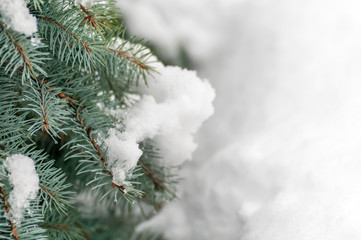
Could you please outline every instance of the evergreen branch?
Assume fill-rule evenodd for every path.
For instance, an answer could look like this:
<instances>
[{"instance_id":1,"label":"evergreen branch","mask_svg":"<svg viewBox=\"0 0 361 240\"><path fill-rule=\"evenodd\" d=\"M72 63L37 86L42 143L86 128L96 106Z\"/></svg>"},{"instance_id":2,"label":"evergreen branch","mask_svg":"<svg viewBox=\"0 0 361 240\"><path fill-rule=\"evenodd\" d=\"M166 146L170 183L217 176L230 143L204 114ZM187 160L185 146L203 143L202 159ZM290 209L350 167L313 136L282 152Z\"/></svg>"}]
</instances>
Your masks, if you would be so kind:
<instances>
[{"instance_id":1,"label":"evergreen branch","mask_svg":"<svg viewBox=\"0 0 361 240\"><path fill-rule=\"evenodd\" d=\"M62 170L54 167L54 160L46 161L46 155L41 153L40 151L31 151L26 155L30 155L36 162L36 169L39 175L40 182L39 187L41 188L40 197L43 201L42 207L42 211L44 215L52 214L54 209L60 214L67 215L69 208L73 208L69 201L73 197L74 193L69 190L72 184L66 183L66 175L62 171Z\"/></svg>"},{"instance_id":2,"label":"evergreen branch","mask_svg":"<svg viewBox=\"0 0 361 240\"><path fill-rule=\"evenodd\" d=\"M60 17L52 16L51 5L46 12L34 12L39 21L39 31L48 42L54 56L67 63L72 62L72 67L79 64L79 69L83 68L89 72L92 72L91 68L93 67L101 74L106 72L122 81L122 78L130 82L135 78L137 83L140 75L145 79L145 75L144 71L154 70L144 60L151 55L150 52L143 54L140 53L146 49L141 47L132 55L129 54L133 48L131 48L126 51L115 49L104 43L112 34L110 34L105 40L103 36L104 31L100 30L100 26L90 12L82 5L80 5L80 10L86 16L78 19L78 15L62 22L60 21L66 17ZM84 32L84 28L79 25L70 29L68 24L76 25L80 22L84 23L84 19L87 23L90 21L93 26L92 28L97 27L95 32ZM75 7L68 6L64 14L70 18L70 14L77 15ZM120 57L122 59L118 61L113 55ZM123 46L128 42L124 41Z\"/></svg>"},{"instance_id":3,"label":"evergreen branch","mask_svg":"<svg viewBox=\"0 0 361 240\"><path fill-rule=\"evenodd\" d=\"M37 17L41 19L43 19L49 22L50 23L52 23L59 27L65 33L70 34L73 38L75 40L79 42L85 48L87 52L92 53L93 51L89 48L90 44L88 44L80 39L79 38L76 34L70 31L61 24L54 19L49 17L45 16L38 15ZM70 46L72 47L71 44Z\"/></svg>"},{"instance_id":4,"label":"evergreen branch","mask_svg":"<svg viewBox=\"0 0 361 240\"><path fill-rule=\"evenodd\" d=\"M144 162L140 164L142 168L153 182L157 188L164 189L165 187L163 183L156 175L152 173L145 163Z\"/></svg>"},{"instance_id":5,"label":"evergreen branch","mask_svg":"<svg viewBox=\"0 0 361 240\"><path fill-rule=\"evenodd\" d=\"M101 172L106 174L111 178L113 178L113 173L107 169L108 164L105 157L102 153L99 146L96 142L95 138L91 136L92 127L87 126L80 112L86 107L83 105L79 105L73 98L69 96L64 93L58 95L59 98L67 99L69 105L74 111L75 116L78 123L86 134L87 139L90 143L93 149L96 153L102 164L101 163L102 168ZM135 197L136 196L143 194L130 186L118 185L111 181L111 188L117 188L122 194L126 199L133 200L133 193ZM88 184L101 179L96 178L91 180ZM104 185L98 185L96 188L103 186ZM89 170L94 172L94 169Z\"/></svg>"},{"instance_id":6,"label":"evergreen branch","mask_svg":"<svg viewBox=\"0 0 361 240\"><path fill-rule=\"evenodd\" d=\"M132 89L133 83L138 84L141 78L147 85L146 79L148 74L154 72L154 67L151 66L152 60L152 54L150 50L140 44L134 43L133 40L127 41L118 36L115 34L107 37L113 37L108 41L112 42L106 47L110 54L105 60L107 68L103 71L100 71L100 75L102 79L106 79L110 86L115 85L111 89L118 97L122 92L123 96Z\"/></svg>"},{"instance_id":7,"label":"evergreen branch","mask_svg":"<svg viewBox=\"0 0 361 240\"><path fill-rule=\"evenodd\" d=\"M85 7L81 4L79 4L81 9L86 15L86 18L85 16L82 22L89 22L92 26L93 28L97 29L98 27L98 25L93 17Z\"/></svg>"},{"instance_id":8,"label":"evergreen branch","mask_svg":"<svg viewBox=\"0 0 361 240\"><path fill-rule=\"evenodd\" d=\"M7 219L10 225L10 231L15 240L26 239L41 239L45 238L44 234L45 230L41 229L43 220L43 216L47 216L55 213L51 211L54 204L58 213L66 213L65 206L71 206L67 201L67 196L71 193L66 189L71 185L67 184L64 184L65 176L60 170L53 167L54 161L44 162L46 156L39 151L34 150L34 148L29 148L27 149L18 149L18 152L28 156L35 161L35 167L40 179L39 187L47 194L44 195L42 191L36 199L31 202L29 211L25 211L25 217L19 230L12 221L9 215L11 206L8 203L4 188L0 186L1 199L3 200ZM0 169L0 178L5 179L7 174L4 168L4 163ZM42 214L37 214L41 212L40 207L43 209ZM45 196L50 194L51 198ZM44 187L46 183L48 187ZM30 217L29 213L33 214Z\"/></svg>"},{"instance_id":9,"label":"evergreen branch","mask_svg":"<svg viewBox=\"0 0 361 240\"><path fill-rule=\"evenodd\" d=\"M52 198L56 198L56 195L55 195L48 189L42 185L41 184L39 185L41 189L51 196Z\"/></svg>"},{"instance_id":10,"label":"evergreen branch","mask_svg":"<svg viewBox=\"0 0 361 240\"><path fill-rule=\"evenodd\" d=\"M40 194L40 198L43 202L42 207L42 211L43 215L47 215L48 209L50 212L55 208L59 214L63 214L67 215L67 207L72 207L69 202L70 196L74 194L67 189L72 185L65 183L66 177L64 173L59 169L53 167L55 161L45 161L47 156L40 151L36 150L32 147L27 149L23 149L23 154L28 156L35 160L35 167L38 174L40 182L39 185L42 191ZM0 156L4 159L6 156ZM19 149L18 152L22 152Z\"/></svg>"},{"instance_id":11,"label":"evergreen branch","mask_svg":"<svg viewBox=\"0 0 361 240\"><path fill-rule=\"evenodd\" d=\"M7 149L9 152L14 151L27 145L27 134L28 136L26 125L25 126L26 120L24 114L20 114L17 105L19 102L19 94L13 91L18 87L17 82L7 77L0 76L0 142L3 150Z\"/></svg>"},{"instance_id":12,"label":"evergreen branch","mask_svg":"<svg viewBox=\"0 0 361 240\"><path fill-rule=\"evenodd\" d=\"M10 65L10 62L6 61L3 63L3 65L5 68ZM21 66L20 66L16 69L14 70L17 71L22 72L24 68ZM1 56L0 59L1 61Z\"/></svg>"},{"instance_id":13,"label":"evergreen branch","mask_svg":"<svg viewBox=\"0 0 361 240\"><path fill-rule=\"evenodd\" d=\"M175 198L176 197L175 192L174 185L180 180L172 173L176 167L166 166L162 158L159 153L159 149L155 148L150 140L147 140L140 143L140 149L144 152L139 160L138 164L146 174L138 179L141 183L141 190L147 194L142 200L147 203L152 205L157 212L161 208L164 203Z\"/></svg>"},{"instance_id":14,"label":"evergreen branch","mask_svg":"<svg viewBox=\"0 0 361 240\"><path fill-rule=\"evenodd\" d=\"M73 0L25 0L31 12L37 19L39 40L34 42L28 37L6 28L5 23L0 26L0 239L31 240L54 239L104 239L159 239L152 235L134 235L135 228L140 222L153 215L167 201L175 197L171 190L173 179L168 168L158 158L156 149L149 148L150 144L139 144L143 154L137 166L127 172L125 182L121 187L113 182L117 173L113 168L103 139L107 137L110 128L115 127L121 131L122 122L107 114L102 107L111 108L120 107L124 109L138 99L132 86L154 69L150 66L151 52L141 45L134 43L134 38L126 41L123 27L119 23L119 14L114 10L115 0L96 0L89 9ZM39 190L37 198L30 202L30 207L24 211L24 219L12 227L12 210L3 194L9 195L11 188L8 172L4 165L4 159L16 153L31 157L34 161L36 170L39 176ZM91 192L97 208L101 202L109 216L88 216L84 218L84 210L79 215L71 203L81 202L79 198L74 199L74 194L71 190L81 192ZM50 160L43 150L57 161ZM91 224L84 223L91 218ZM131 204L138 200L139 205Z\"/></svg>"},{"instance_id":15,"label":"evergreen branch","mask_svg":"<svg viewBox=\"0 0 361 240\"><path fill-rule=\"evenodd\" d=\"M17 102L21 103L22 107L16 107L19 113L24 113L27 117L33 113L40 118L32 116L27 120L25 122L31 125L27 130L32 135L39 130L45 130L53 139L56 142L55 138L58 137L58 132L64 132L61 127L69 120L68 113L64 108L64 104L56 96L60 89L47 85L47 80L43 79L39 77L35 78L31 77L32 82L29 84L25 83L23 86L24 89L21 97L21 92L18 99L16 99L13 94L9 99L4 98L3 101L17 103ZM1 96L7 96L15 88L20 88L19 83L13 79L3 78L3 84L5 81L4 89L9 89Z\"/></svg>"},{"instance_id":16,"label":"evergreen branch","mask_svg":"<svg viewBox=\"0 0 361 240\"><path fill-rule=\"evenodd\" d=\"M32 80L36 82L31 85L27 84L24 85L25 89L23 93L25 102L21 110L27 113L30 117L29 122L32 126L28 129L31 136L38 131L45 131L52 137L54 141L59 137L59 133L64 133L65 130L64 127L69 120L70 114L66 108L65 101L58 98L57 96L60 91L60 89L51 86L46 82L48 81L38 78Z\"/></svg>"},{"instance_id":17,"label":"evergreen branch","mask_svg":"<svg viewBox=\"0 0 361 240\"><path fill-rule=\"evenodd\" d=\"M31 4L29 5L34 6L34 9L39 10L41 9L41 7L44 3L44 1L42 0L29 0L31 1L27 0L29 1L28 4Z\"/></svg>"},{"instance_id":18,"label":"evergreen branch","mask_svg":"<svg viewBox=\"0 0 361 240\"><path fill-rule=\"evenodd\" d=\"M32 125L28 130L32 136L37 130L45 130L55 141L55 137L57 137L57 131L62 132L60 125L67 121L67 112L63 110L64 107L54 95L59 90L52 87L49 87L46 85L47 81L38 77L36 78L31 77L32 83L29 84L25 83L22 97L20 92L19 94L19 98L17 99L13 97L7 100L3 98L3 101L14 102L21 102L22 107L16 107L18 110L18 112L22 112L26 115L33 113L42 119L40 121L35 117L25 121L31 125ZM4 85L5 88L11 91L19 85L14 79L3 79L4 82L9 84L8 86ZM4 93L5 96L9 93Z\"/></svg>"},{"instance_id":19,"label":"evergreen branch","mask_svg":"<svg viewBox=\"0 0 361 240\"><path fill-rule=\"evenodd\" d=\"M37 16L40 31L39 31L42 36L48 43L53 55L59 60L71 65L71 67L78 66L79 70L86 69L89 73L93 67L98 68L102 68L104 64L102 58L104 57L103 50L101 43L90 39L89 37L89 33L78 32L64 25L56 19L47 15L43 12L41 13L35 13L36 18Z\"/></svg>"},{"instance_id":20,"label":"evergreen branch","mask_svg":"<svg viewBox=\"0 0 361 240\"><path fill-rule=\"evenodd\" d=\"M133 63L138 66L142 69L147 70L149 70L152 69L140 60L136 58L133 56L131 57L128 53L120 51L110 48L107 49L112 52L113 52L118 55L124 58L130 62Z\"/></svg>"},{"instance_id":21,"label":"evergreen branch","mask_svg":"<svg viewBox=\"0 0 361 240\"><path fill-rule=\"evenodd\" d=\"M45 107L44 97L43 93L43 89L41 87L40 89L40 104L43 111L42 110L43 114L43 122L46 130L49 130L49 126L47 118L47 111Z\"/></svg>"},{"instance_id":22,"label":"evergreen branch","mask_svg":"<svg viewBox=\"0 0 361 240\"><path fill-rule=\"evenodd\" d=\"M66 230L70 228L70 226L66 225L40 225L40 227L45 228L60 229L66 229Z\"/></svg>"},{"instance_id":23,"label":"evergreen branch","mask_svg":"<svg viewBox=\"0 0 361 240\"><path fill-rule=\"evenodd\" d=\"M93 53L93 51L90 47L97 45L93 43L87 43L79 38L75 33L71 32L61 24L54 19L51 18L46 16L38 15L38 18L43 19L58 26L65 33L67 33L71 35L73 39L79 42L81 46L85 48L88 53ZM139 59L133 56L131 56L127 53L123 51L119 51L111 48L109 46L108 50L124 58L128 61L136 65L142 69L145 70L150 70L151 68L144 63ZM86 9L80 4L82 11L83 11L88 15L83 19L83 23L85 19L85 21L90 21L94 28L98 28L98 25L96 25L95 21ZM69 44L69 47L72 48L72 44Z\"/></svg>"},{"instance_id":24,"label":"evergreen branch","mask_svg":"<svg viewBox=\"0 0 361 240\"><path fill-rule=\"evenodd\" d=\"M89 235L82 226L78 223L75 224L76 226L80 231L82 235L85 239L86 240L91 240L91 237Z\"/></svg>"},{"instance_id":25,"label":"evergreen branch","mask_svg":"<svg viewBox=\"0 0 361 240\"><path fill-rule=\"evenodd\" d=\"M64 216L55 214L47 216L43 224L40 225L40 227L47 230L49 235L49 239L68 239L85 240L87 239L83 237L83 235L81 231L78 227L76 222L78 218L78 214L76 211L66 216Z\"/></svg>"},{"instance_id":26,"label":"evergreen branch","mask_svg":"<svg viewBox=\"0 0 361 240\"><path fill-rule=\"evenodd\" d=\"M34 71L33 70L32 64L30 60L26 55L23 48L21 47L20 46L15 39L5 27L1 22L0 24L0 28L2 28L7 37L11 40L12 44L13 44L20 55L22 59L25 64L25 65L30 71Z\"/></svg>"},{"instance_id":27,"label":"evergreen branch","mask_svg":"<svg viewBox=\"0 0 361 240\"><path fill-rule=\"evenodd\" d=\"M109 165L106 162L105 158L102 154L100 150L100 147L95 143L95 139L92 137L91 137L90 133L92 129L91 127L87 127L81 116L81 115L77 109L74 109L76 117L80 124L86 132L89 139L93 147L96 151L98 155L99 156L102 163L106 166Z\"/></svg>"},{"instance_id":28,"label":"evergreen branch","mask_svg":"<svg viewBox=\"0 0 361 240\"><path fill-rule=\"evenodd\" d=\"M76 32L72 32L66 27L61 23L55 19L49 16L43 14L35 13L38 18L42 19L54 24L58 27L65 33L70 34L70 36L82 46L90 53L93 53L94 49L93 48L97 46L98 54L102 55L99 60L100 65L97 65L98 70L104 68L105 64L103 60L108 58L108 51L112 52L119 56L120 56L141 69L148 71L153 69L141 60L144 56L139 57L133 56L124 51L120 51L110 47L106 48L103 42L96 43L92 41L87 42L79 38L82 36L90 40L90 36L94 33L84 32L80 32L81 36L77 36ZM81 21L81 23L90 22L92 27L97 30L99 29L99 24L94 17L83 5L79 4L82 12L86 15ZM61 40L56 40L57 33L54 30L52 34L54 40L50 41L51 46L51 42L56 43L68 44L68 48L73 48L73 43L65 43ZM68 10L65 14L72 13L73 16L76 12ZM74 21L69 22L72 24L75 24L80 21L75 21L76 17L75 17ZM100 34L99 38L103 38L102 36L103 34L101 30L99 30ZM74 29L81 29L81 27L79 26ZM53 45L53 50L56 47ZM96 53L92 55L97 55ZM93 38L96 39L96 37Z\"/></svg>"},{"instance_id":29,"label":"evergreen branch","mask_svg":"<svg viewBox=\"0 0 361 240\"><path fill-rule=\"evenodd\" d=\"M88 139L89 139L93 147L97 153L101 161L105 167L103 171L107 174L112 178L113 178L113 176L112 172L106 169L106 168L108 165L105 158L101 152L100 148L98 144L96 144L95 140L90 134L90 133L92 129L91 127L87 127L80 114L76 108L75 110L75 114L79 122L85 131L86 131ZM115 184L116 183L112 183L112 185L110 186L118 188L122 194L126 194L126 189L124 186Z\"/></svg>"},{"instance_id":30,"label":"evergreen branch","mask_svg":"<svg viewBox=\"0 0 361 240\"><path fill-rule=\"evenodd\" d=\"M51 212L54 207L59 213L66 214L68 206L70 207L69 199L72 194L68 189L71 185L65 183L65 175L60 171L62 170L53 167L54 161L47 161L47 156L40 151L35 150L31 142L24 144L24 146L11 144L12 140L8 138L18 125L23 125L24 119L15 115L14 120L16 121L10 122L6 125L0 124L1 130L11 132L7 134L2 135L4 138L4 144L1 149L7 151L9 155L16 153L21 153L32 158L35 162L35 167L38 174L40 182L39 185L42 191L41 191L39 196L42 201L42 213L45 215L48 208ZM18 141L24 141L21 139L27 139L28 135L25 127L16 132L18 136L17 137ZM15 95L9 94L13 96L7 100L13 101ZM5 85L6 81L0 82L0 83L0 84ZM17 108L11 104L9 108ZM6 91L8 88L2 88L0 89ZM0 90L0 100L2 95ZM4 154L1 158L5 159ZM2 118L0 114L0 123ZM1 110L1 103L0 108Z\"/></svg>"},{"instance_id":31,"label":"evergreen branch","mask_svg":"<svg viewBox=\"0 0 361 240\"><path fill-rule=\"evenodd\" d=\"M103 39L107 34L115 29L120 29L124 30L122 26L119 21L121 18L121 14L116 10L117 6L116 5L116 1L112 0L106 1L97 1L88 9L84 7L76 8L77 10L80 9L80 16L83 21L80 22L85 23L102 36ZM107 41L106 37L104 40Z\"/></svg>"},{"instance_id":32,"label":"evergreen branch","mask_svg":"<svg viewBox=\"0 0 361 240\"><path fill-rule=\"evenodd\" d=\"M44 57L48 54L39 50L44 47L42 44L38 44L35 46L31 44L30 40L21 35L14 31L5 27L3 23L0 22L0 65L4 66L4 71L12 76L16 70L22 72L22 81L24 82L25 79L30 79L30 77L36 77L40 73L46 76L46 72L41 67L47 59Z\"/></svg>"},{"instance_id":33,"label":"evergreen branch","mask_svg":"<svg viewBox=\"0 0 361 240\"><path fill-rule=\"evenodd\" d=\"M1 235L1 239L30 240L43 240L47 239L45 235L45 231L41 229L38 225L42 222L43 216L41 215L39 210L40 202L38 197L35 199L30 201L29 208L27 211L23 211L24 216L21 222L21 227L19 222L16 225L11 216L11 207L8 201L8 194L6 190L11 188L9 183L8 174L6 171L2 161L0 172L0 200L1 204L0 213L0 231Z\"/></svg>"}]
</instances>

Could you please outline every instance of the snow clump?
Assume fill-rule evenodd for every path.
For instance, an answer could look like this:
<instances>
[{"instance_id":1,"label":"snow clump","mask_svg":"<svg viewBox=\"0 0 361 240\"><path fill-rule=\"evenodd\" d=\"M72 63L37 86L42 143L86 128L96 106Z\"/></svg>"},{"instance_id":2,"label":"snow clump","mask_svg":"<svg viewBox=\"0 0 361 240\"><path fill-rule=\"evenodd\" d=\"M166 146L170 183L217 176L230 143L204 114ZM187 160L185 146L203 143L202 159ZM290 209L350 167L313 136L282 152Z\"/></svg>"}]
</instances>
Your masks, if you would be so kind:
<instances>
[{"instance_id":1,"label":"snow clump","mask_svg":"<svg viewBox=\"0 0 361 240\"><path fill-rule=\"evenodd\" d=\"M0 6L0 12L2 16L4 21L8 24L8 26L14 30L24 34L30 36L37 31L37 22L35 16L31 15L28 9L24 0L2 0Z\"/></svg>"},{"instance_id":2,"label":"snow clump","mask_svg":"<svg viewBox=\"0 0 361 240\"><path fill-rule=\"evenodd\" d=\"M114 176L113 182L120 185L125 183L126 172L135 167L142 152L139 148L138 143L146 139L152 139L160 149L165 161L170 165L178 165L187 160L191 160L192 154L198 146L195 142L193 136L201 126L203 122L213 114L213 107L212 102L215 96L214 90L211 86L208 81L200 79L195 72L173 66L165 66L159 62L154 65L159 74L150 75L147 79L149 87L144 84L139 84L137 90L141 95L140 100L133 106L125 110L109 110L111 114L122 120L125 127L124 131L120 132L114 129L109 130L107 138L103 141L107 150L109 161L109 166Z\"/></svg>"},{"instance_id":3,"label":"snow clump","mask_svg":"<svg viewBox=\"0 0 361 240\"><path fill-rule=\"evenodd\" d=\"M10 207L10 218L12 219L13 223L19 226L24 218L23 214L30 206L30 201L35 198L39 189L39 177L35 169L34 161L30 158L26 156L19 154L15 154L6 158L4 164L5 167L9 173L9 178L10 182L13 187L8 200Z\"/></svg>"}]
</instances>

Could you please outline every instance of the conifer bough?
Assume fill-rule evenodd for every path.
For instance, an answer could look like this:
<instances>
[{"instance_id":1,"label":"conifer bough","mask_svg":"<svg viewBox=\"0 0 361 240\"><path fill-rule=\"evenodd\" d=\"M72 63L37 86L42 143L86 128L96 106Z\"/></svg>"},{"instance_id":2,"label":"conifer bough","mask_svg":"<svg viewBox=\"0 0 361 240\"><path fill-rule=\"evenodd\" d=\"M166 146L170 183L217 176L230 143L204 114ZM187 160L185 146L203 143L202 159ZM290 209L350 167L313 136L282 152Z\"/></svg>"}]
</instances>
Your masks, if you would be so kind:
<instances>
[{"instance_id":1,"label":"conifer bough","mask_svg":"<svg viewBox=\"0 0 361 240\"><path fill-rule=\"evenodd\" d=\"M137 225L153 216L164 204L175 197L174 188L177 178L174 173L178 165L190 157L196 146L191 138L203 121L213 113L212 103L214 92L208 83L197 78L194 72L164 66L156 60L149 49L131 39L126 39L114 1L96 1L81 3L69 0L17 0L13 1L3 0L0 7L0 213L0 239L162 239L156 234L134 231ZM196 122L190 122L182 129L178 123L194 118ZM167 162L171 153L180 159ZM146 77L155 85L148 88ZM165 142L172 145L168 151ZM175 154L173 147L181 150ZM175 81L163 81L172 77Z\"/></svg>"}]
</instances>

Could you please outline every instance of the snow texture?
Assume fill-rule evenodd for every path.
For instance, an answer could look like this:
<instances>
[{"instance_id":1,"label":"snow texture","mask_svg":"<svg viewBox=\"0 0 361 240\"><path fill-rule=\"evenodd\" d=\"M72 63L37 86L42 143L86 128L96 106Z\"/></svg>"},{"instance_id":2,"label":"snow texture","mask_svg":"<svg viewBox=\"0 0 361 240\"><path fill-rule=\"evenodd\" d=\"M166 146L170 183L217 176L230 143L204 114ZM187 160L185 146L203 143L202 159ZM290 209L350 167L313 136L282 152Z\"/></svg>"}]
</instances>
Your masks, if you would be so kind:
<instances>
[{"instance_id":1,"label":"snow texture","mask_svg":"<svg viewBox=\"0 0 361 240\"><path fill-rule=\"evenodd\" d=\"M219 18L227 18L228 10L238 4L239 0L190 0L176 1L154 0L139 0L135 1L127 0L118 0L118 5L125 17L125 21L130 25L129 31L142 34L142 37L155 43L160 50L160 54L167 53L165 57L177 57L180 52L180 47L183 47L192 58L199 61L203 61L212 56L212 50L220 44L223 44L222 39L222 35L214 34L214 32L220 32L224 30L219 22ZM143 20L147 23L152 23L151 29Z\"/></svg>"},{"instance_id":2,"label":"snow texture","mask_svg":"<svg viewBox=\"0 0 361 240\"><path fill-rule=\"evenodd\" d=\"M136 166L138 160L142 153L137 144L145 139L153 139L161 151L166 163L172 166L182 164L184 161L192 159L192 154L198 146L195 142L193 136L201 126L203 122L213 114L213 109L212 102L215 96L214 90L208 82L197 77L196 72L173 66L165 66L158 62L153 65L159 73L148 76L147 80L149 87L143 83L138 86L137 90L141 95L140 100L133 106L126 110L109 111L124 123L125 128L122 133L113 129L109 130L109 137L104 141L110 160L110 167L114 175L113 181L117 184L124 184L126 173L132 168Z\"/></svg>"},{"instance_id":3,"label":"snow texture","mask_svg":"<svg viewBox=\"0 0 361 240\"><path fill-rule=\"evenodd\" d=\"M110 129L108 134L110 135L103 141L107 149L107 152L109 168L113 174L113 182L118 185L125 185L127 184L126 180L128 172L134 167L135 167L142 153L136 140L134 136L130 135L123 134L115 129Z\"/></svg>"},{"instance_id":4,"label":"snow texture","mask_svg":"<svg viewBox=\"0 0 361 240\"><path fill-rule=\"evenodd\" d=\"M30 36L37 31L37 22L35 16L31 15L28 9L24 0L0 0L0 12L3 19L8 26L14 30L24 34Z\"/></svg>"},{"instance_id":5,"label":"snow texture","mask_svg":"<svg viewBox=\"0 0 361 240\"><path fill-rule=\"evenodd\" d=\"M9 179L13 189L10 193L8 200L10 207L10 217L15 225L20 226L23 219L24 210L25 211L29 210L30 205L30 201L35 198L39 189L39 177L36 172L34 162L31 158L20 154L16 154L6 158L4 165L9 173Z\"/></svg>"},{"instance_id":6,"label":"snow texture","mask_svg":"<svg viewBox=\"0 0 361 240\"><path fill-rule=\"evenodd\" d=\"M195 10L187 1L172 1L173 6L182 5L178 14L165 15L173 20L163 19L161 13L176 11L166 0L129 1L120 0L126 7L138 4L137 8L126 8L125 15L130 15L128 25L139 36L151 36L153 30L143 23L150 22L148 16L160 16L152 24L156 26L167 26L177 32L177 22L182 22L188 13L196 13L189 18L206 15L218 21L219 26L208 33L222 40L210 49L206 43L197 53L207 52L206 57L196 58L199 75L208 77L216 88L215 115L205 124L199 137L200 146L195 154L200 161L187 163L181 175L186 179L180 186L179 199L164 207L159 214L138 229L156 229L171 240L191 239L264 240L322 240L361 239L361 230L359 226L361 219L361 191L359 185L361 181L361 110L361 69L361 33L359 28L361 24L360 1L352 0L346 3L335 0L316 0L312 1L294 0L264 0L258 1L246 0L235 2L230 7L222 8L223 0L208 1ZM163 51L162 44L167 39L178 38L177 33L167 31L152 40ZM190 43L183 46L191 53ZM174 47L180 42L172 42ZM189 38L197 39L198 35ZM220 12L215 14L214 9Z\"/></svg>"}]
</instances>

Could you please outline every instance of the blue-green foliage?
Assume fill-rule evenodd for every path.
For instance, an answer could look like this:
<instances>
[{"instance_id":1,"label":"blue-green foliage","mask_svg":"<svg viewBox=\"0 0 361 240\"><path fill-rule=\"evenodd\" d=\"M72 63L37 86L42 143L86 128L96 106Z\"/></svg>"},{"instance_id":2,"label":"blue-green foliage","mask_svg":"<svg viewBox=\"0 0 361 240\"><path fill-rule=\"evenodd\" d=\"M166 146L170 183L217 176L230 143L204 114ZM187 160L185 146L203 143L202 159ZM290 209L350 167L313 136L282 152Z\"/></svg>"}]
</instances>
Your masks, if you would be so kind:
<instances>
[{"instance_id":1,"label":"blue-green foliage","mask_svg":"<svg viewBox=\"0 0 361 240\"><path fill-rule=\"evenodd\" d=\"M115 9L115 1L98 0L89 9L71 0L27 0L29 11L37 19L38 31L31 38L9 28L0 15L0 239L30 240L57 239L160 239L162 237L148 233L135 233L136 225L154 215L161 207L163 203L175 197L172 186L176 181L173 171L164 165L157 149L153 147L151 141L145 141L140 145L144 153L136 167L129 172L127 181L132 184L121 186L115 185L112 181L112 174L107 167L107 154L101 149L97 139L99 135L106 136L110 128L119 128L119 121L99 107L99 102L108 108L127 108L136 102L134 87L141 79L145 80L146 73L154 71L149 65L150 51L133 43L134 39L126 40L119 13ZM19 227L12 223L8 213L10 206L7 200L12 189L4 163L5 159L14 154L22 154L33 159L40 182L39 191L36 199L31 201L30 208L24 212L25 218ZM86 208L81 204L85 201L93 203L91 207Z\"/></svg>"}]
</instances>

